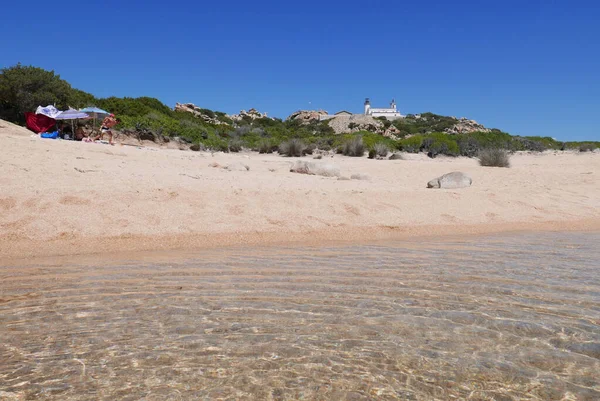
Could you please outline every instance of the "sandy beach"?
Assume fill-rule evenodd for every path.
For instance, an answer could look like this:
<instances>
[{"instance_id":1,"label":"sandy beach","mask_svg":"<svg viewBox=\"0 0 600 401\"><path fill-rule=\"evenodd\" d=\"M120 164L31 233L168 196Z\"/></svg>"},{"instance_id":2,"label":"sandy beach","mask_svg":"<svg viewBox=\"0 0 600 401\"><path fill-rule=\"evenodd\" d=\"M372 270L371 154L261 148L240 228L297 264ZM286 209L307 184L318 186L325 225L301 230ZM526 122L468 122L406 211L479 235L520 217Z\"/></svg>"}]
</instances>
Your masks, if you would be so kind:
<instances>
[{"instance_id":1,"label":"sandy beach","mask_svg":"<svg viewBox=\"0 0 600 401\"><path fill-rule=\"evenodd\" d=\"M0 127L0 258L4 260L43 256L154 250L187 249L225 245L389 239L420 235L468 234L520 230L600 230L600 153L551 152L513 155L511 169L480 167L476 159L460 158L428 158L424 155L407 155L407 160L374 160L336 156L315 161L339 165L343 177L359 173L369 176L369 180L345 180L292 173L288 170L295 159L254 153L232 154L184 151L145 146L89 144L78 142L45 140L30 136L29 131L2 121ZM426 189L426 182L450 171L461 171L470 174L474 182L470 188L447 190ZM221 167L239 163L247 164L249 171L230 171Z\"/></svg>"}]
</instances>

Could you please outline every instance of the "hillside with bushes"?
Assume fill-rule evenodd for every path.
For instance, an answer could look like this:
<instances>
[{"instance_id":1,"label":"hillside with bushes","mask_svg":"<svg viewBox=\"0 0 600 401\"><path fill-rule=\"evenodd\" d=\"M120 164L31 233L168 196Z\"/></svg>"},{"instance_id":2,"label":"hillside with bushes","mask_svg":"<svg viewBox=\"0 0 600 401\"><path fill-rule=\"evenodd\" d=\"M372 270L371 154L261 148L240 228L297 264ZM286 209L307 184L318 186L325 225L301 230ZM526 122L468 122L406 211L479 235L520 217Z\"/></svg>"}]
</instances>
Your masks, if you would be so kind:
<instances>
[{"instance_id":1,"label":"hillside with bushes","mask_svg":"<svg viewBox=\"0 0 600 401\"><path fill-rule=\"evenodd\" d=\"M376 130L361 126L359 131L336 134L329 121L311 120L307 122L296 119L285 120L267 117L257 112L230 116L223 112L197 108L192 113L179 107L175 110L156 99L148 97L132 98L100 98L75 88L52 71L19 65L0 70L0 119L24 125L24 112L34 110L40 105L53 104L60 109L96 106L116 114L120 121L117 129L127 134L143 134L145 138L181 138L198 150L238 151L244 148L262 152L280 151L284 155L287 149L292 149L291 155L312 153L316 150L333 151L360 157L367 152L380 156L387 149L391 152L398 150L409 152L426 152L432 157L439 155L460 156L474 156L483 149L498 148L513 151L525 150L530 151L577 149L584 151L599 148L600 142L561 142L548 137L527 137L513 136L500 130L483 128L479 131L456 133L457 122L477 128L470 120L461 120L429 113L424 113L393 121L382 119ZM394 132L388 136L382 132Z\"/></svg>"}]
</instances>

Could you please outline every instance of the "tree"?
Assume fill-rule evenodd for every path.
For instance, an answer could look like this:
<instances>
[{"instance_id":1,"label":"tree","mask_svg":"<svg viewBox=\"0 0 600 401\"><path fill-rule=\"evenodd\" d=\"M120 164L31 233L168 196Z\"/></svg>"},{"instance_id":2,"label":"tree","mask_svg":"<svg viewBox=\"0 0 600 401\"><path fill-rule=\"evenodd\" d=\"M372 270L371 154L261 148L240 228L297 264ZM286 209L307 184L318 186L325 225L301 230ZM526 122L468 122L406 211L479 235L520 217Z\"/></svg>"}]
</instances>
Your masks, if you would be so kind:
<instances>
[{"instance_id":1,"label":"tree","mask_svg":"<svg viewBox=\"0 0 600 401\"><path fill-rule=\"evenodd\" d=\"M47 71L38 67L28 66L22 66L20 63L15 66L6 68L0 70L0 118L16 123L25 123L24 113L28 111L33 111L40 105L46 105L53 104L58 108L66 108L72 90L70 85L52 71Z\"/></svg>"}]
</instances>

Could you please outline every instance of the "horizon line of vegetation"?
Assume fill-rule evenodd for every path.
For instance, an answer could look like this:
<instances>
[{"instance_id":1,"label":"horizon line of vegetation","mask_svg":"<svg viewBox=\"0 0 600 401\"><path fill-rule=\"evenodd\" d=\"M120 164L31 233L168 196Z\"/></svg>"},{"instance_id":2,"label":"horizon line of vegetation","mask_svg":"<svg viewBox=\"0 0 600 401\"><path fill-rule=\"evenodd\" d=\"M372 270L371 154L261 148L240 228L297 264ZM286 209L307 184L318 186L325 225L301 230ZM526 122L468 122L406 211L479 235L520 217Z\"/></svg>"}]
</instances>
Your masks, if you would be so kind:
<instances>
[{"instance_id":1,"label":"horizon line of vegetation","mask_svg":"<svg viewBox=\"0 0 600 401\"><path fill-rule=\"evenodd\" d=\"M40 105L55 104L58 108L96 106L116 114L121 121L117 128L125 132L146 133L166 137L180 137L200 148L221 151L238 151L244 148L261 152L281 150L282 144L293 139L299 140L309 149L342 151L355 138L360 137L366 150L374 150L379 143L379 154L385 145L390 151L425 152L432 157L439 155L475 157L481 150L495 148L511 151L577 150L586 151L600 148L600 141L558 141L550 137L526 136L513 136L496 128L488 132L475 132L464 134L448 134L443 131L457 123L455 118L423 112L420 119L413 116L392 121L380 117L384 129L396 127L398 139L391 139L374 132L375 127L353 133L335 134L328 121L317 121L306 124L296 120L286 120L267 118L252 119L249 115L235 122L222 112L202 108L202 113L212 119L218 120L221 124L213 124L188 112L175 111L157 99L149 97L97 98L91 94L74 88L53 71L48 71L38 67L17 65L0 70L0 118L24 126L24 112L34 110Z\"/></svg>"}]
</instances>

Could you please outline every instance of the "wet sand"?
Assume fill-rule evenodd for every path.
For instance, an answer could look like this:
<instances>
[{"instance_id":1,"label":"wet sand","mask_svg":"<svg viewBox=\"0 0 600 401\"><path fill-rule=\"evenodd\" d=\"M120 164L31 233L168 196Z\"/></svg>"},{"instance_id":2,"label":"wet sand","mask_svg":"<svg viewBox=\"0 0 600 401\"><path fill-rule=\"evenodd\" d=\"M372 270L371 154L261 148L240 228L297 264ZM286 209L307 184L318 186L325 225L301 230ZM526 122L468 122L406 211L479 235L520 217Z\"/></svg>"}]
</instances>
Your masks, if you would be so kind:
<instances>
[{"instance_id":1,"label":"wet sand","mask_svg":"<svg viewBox=\"0 0 600 401\"><path fill-rule=\"evenodd\" d=\"M358 246L280 247L207 249L170 258L168 252L152 261L93 261L93 257L62 259L0 269L0 399L81 400L223 400L244 399L277 400L454 400L598 400L600 396L600 281L598 274L600 232L519 234L372 243Z\"/></svg>"}]
</instances>

